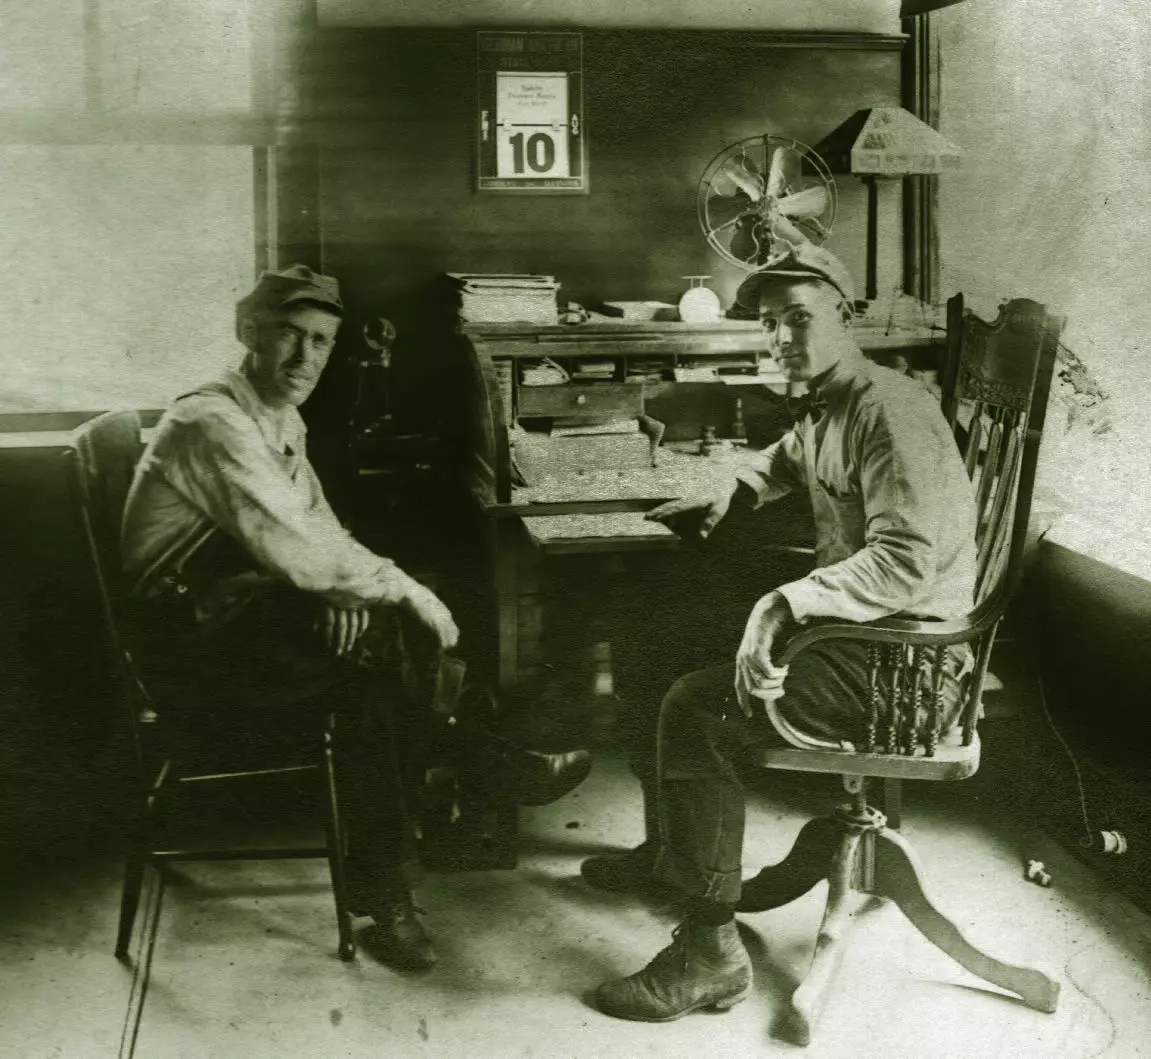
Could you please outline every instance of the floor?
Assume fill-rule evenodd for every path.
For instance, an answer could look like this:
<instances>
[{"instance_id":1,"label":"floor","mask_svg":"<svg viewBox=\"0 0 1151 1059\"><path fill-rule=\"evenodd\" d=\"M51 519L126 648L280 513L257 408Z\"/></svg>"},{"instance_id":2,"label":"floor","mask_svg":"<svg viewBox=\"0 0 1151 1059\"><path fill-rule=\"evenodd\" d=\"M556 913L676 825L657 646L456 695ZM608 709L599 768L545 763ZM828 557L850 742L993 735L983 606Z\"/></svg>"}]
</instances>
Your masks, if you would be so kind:
<instances>
[{"instance_id":1,"label":"floor","mask_svg":"<svg viewBox=\"0 0 1151 1059\"><path fill-rule=\"evenodd\" d=\"M822 909L823 885L785 909L742 918L741 928L758 976L752 997L727 1014L696 1014L670 1025L627 1023L601 1016L585 998L602 979L636 970L667 942L672 921L634 900L595 893L577 875L582 856L638 840L637 787L620 760L604 752L583 787L552 806L523 813L523 857L517 871L431 875L418 894L440 947L441 963L427 974L399 974L372 959L369 927L355 964L336 959L334 920L323 862L203 864L180 869L165 890L154 933L139 931L134 969L117 963L111 955L119 886L118 859L94 854L72 862L31 861L4 879L0 896L0 1056L21 1059L52 1056L227 1057L579 1057L787 1055L897 1059L1009 1057L1132 1057L1151 1054L1151 917L1099 883L1093 871L1042 837L1025 834L987 780L908 791L903 830L919 852L942 903L973 941L1012 961L1044 967L1064 982L1058 1013L1041 1015L985 987L928 945L890 906L865 915L840 973L841 989L825 1010L812 1045L805 1051L770 1035L807 961ZM839 800L831 779L770 773L751 795L747 871L781 857L803 820ZM1054 877L1050 889L1023 880L1023 855L1040 857Z\"/></svg>"}]
</instances>

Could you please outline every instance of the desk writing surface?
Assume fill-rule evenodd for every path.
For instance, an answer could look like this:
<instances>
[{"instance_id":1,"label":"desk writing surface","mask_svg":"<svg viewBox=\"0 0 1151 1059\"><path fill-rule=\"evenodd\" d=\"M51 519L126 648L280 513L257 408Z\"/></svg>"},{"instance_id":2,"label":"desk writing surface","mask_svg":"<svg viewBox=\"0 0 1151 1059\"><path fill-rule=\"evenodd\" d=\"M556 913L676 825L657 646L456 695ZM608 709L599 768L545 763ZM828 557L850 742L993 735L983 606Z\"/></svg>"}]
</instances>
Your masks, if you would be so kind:
<instances>
[{"instance_id":1,"label":"desk writing surface","mask_svg":"<svg viewBox=\"0 0 1151 1059\"><path fill-rule=\"evenodd\" d=\"M574 475L544 475L530 486L512 490L512 502L518 504L548 504L605 500L651 500L675 498L714 490L719 482L730 480L736 466L747 457L743 450L719 450L706 457L660 448L656 467L636 466L612 468L594 467Z\"/></svg>"},{"instance_id":2,"label":"desk writing surface","mask_svg":"<svg viewBox=\"0 0 1151 1059\"><path fill-rule=\"evenodd\" d=\"M660 523L647 521L642 513L620 513L534 516L523 516L522 522L533 542L547 552L576 552L588 550L600 550L600 546L609 547L613 550L627 550L633 548L661 548L674 547L678 542L677 536L668 528Z\"/></svg>"}]
</instances>

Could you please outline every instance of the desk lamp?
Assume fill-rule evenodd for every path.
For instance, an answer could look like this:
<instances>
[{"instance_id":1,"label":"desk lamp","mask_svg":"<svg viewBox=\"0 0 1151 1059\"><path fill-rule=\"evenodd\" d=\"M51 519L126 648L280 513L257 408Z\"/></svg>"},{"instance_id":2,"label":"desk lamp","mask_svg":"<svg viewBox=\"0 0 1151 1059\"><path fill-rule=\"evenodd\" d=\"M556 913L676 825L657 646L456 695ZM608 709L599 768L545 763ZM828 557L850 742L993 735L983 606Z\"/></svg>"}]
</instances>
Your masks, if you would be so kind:
<instances>
[{"instance_id":1,"label":"desk lamp","mask_svg":"<svg viewBox=\"0 0 1151 1059\"><path fill-rule=\"evenodd\" d=\"M833 172L850 173L860 177L868 189L866 300L873 303L877 296L877 270L878 180L939 173L958 167L961 151L928 125L901 107L873 107L859 110L826 137L816 148Z\"/></svg>"}]
</instances>

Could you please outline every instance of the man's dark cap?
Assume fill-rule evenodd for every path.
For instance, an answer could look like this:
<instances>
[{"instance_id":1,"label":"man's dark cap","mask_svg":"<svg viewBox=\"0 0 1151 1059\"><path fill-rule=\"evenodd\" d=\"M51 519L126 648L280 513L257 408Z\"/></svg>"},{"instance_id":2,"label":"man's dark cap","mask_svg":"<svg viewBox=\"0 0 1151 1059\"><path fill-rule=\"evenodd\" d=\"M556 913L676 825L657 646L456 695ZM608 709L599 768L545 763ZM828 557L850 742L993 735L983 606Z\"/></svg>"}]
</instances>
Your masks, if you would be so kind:
<instances>
[{"instance_id":1,"label":"man's dark cap","mask_svg":"<svg viewBox=\"0 0 1151 1059\"><path fill-rule=\"evenodd\" d=\"M237 323L250 313L281 308L296 302L312 302L330 310L337 315L343 316L344 307L340 297L338 281L333 277L315 272L305 265L297 264L280 271L264 271L252 291L237 303Z\"/></svg>"},{"instance_id":2,"label":"man's dark cap","mask_svg":"<svg viewBox=\"0 0 1151 1059\"><path fill-rule=\"evenodd\" d=\"M801 243L748 276L739 286L735 297L736 303L747 309L758 310L761 290L766 283L776 277L808 278L821 280L835 288L850 306L854 302L854 291L850 274L844 265L829 251L810 243Z\"/></svg>"}]
</instances>

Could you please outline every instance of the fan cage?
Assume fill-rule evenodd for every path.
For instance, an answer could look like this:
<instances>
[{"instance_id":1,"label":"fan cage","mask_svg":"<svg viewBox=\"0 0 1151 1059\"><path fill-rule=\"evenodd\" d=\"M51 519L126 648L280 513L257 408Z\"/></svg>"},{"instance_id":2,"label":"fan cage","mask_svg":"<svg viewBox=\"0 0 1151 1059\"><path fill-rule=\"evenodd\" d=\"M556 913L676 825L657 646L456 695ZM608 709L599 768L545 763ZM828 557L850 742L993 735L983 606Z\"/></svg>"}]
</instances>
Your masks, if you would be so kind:
<instances>
[{"instance_id":1,"label":"fan cage","mask_svg":"<svg viewBox=\"0 0 1151 1059\"><path fill-rule=\"evenodd\" d=\"M713 183L721 168L733 157L755 160L755 172L764 174L768 172L771 158L777 149L790 149L801 157L802 172L821 182L828 194L828 204L821 216L822 235L811 242L821 245L831 233L838 210L838 193L830 168L810 146L791 138L774 134L764 134L737 141L723 148L709 162L702 175L697 190L697 217L709 246L727 262L748 273L762 267L761 263L747 261L734 255L718 237L708 209L709 202L713 197Z\"/></svg>"}]
</instances>

